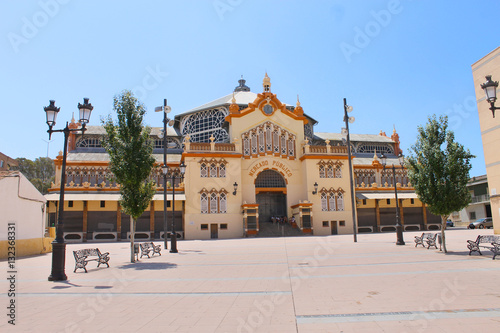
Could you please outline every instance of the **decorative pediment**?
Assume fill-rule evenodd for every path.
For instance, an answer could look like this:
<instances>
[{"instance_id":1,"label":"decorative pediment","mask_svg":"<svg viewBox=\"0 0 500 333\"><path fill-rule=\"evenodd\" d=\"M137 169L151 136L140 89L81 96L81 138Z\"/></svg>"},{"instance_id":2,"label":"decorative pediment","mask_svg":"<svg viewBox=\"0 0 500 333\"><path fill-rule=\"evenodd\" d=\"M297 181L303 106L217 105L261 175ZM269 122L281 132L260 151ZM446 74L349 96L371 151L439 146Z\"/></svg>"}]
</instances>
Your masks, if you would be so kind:
<instances>
[{"instance_id":1,"label":"decorative pediment","mask_svg":"<svg viewBox=\"0 0 500 333\"><path fill-rule=\"evenodd\" d=\"M230 123L231 123L233 117L242 117L246 115L255 111L262 112L263 115L268 116L272 116L277 112L281 112L292 118L296 120L302 120L306 125L308 122L307 118L303 115L303 111L301 107L296 111L298 112L293 112L287 109L286 105L279 100L276 95L270 92L265 92L257 95L257 98L252 102L248 104L248 107L240 111L230 112L228 116L224 119Z\"/></svg>"},{"instance_id":2,"label":"decorative pediment","mask_svg":"<svg viewBox=\"0 0 500 333\"><path fill-rule=\"evenodd\" d=\"M269 117L273 115L277 112L281 112L296 120L300 120L307 124L308 120L303 114L303 110L298 100L297 102L297 106L294 111L290 111L285 104L280 101L275 94L271 93L270 87L271 87L270 79L266 74L263 83L264 91L258 95L254 101L248 104L248 107L242 110L239 110L233 97L232 103L229 108L230 111L225 120L231 124L232 117L242 117L255 111L260 111L264 115Z\"/></svg>"}]
</instances>

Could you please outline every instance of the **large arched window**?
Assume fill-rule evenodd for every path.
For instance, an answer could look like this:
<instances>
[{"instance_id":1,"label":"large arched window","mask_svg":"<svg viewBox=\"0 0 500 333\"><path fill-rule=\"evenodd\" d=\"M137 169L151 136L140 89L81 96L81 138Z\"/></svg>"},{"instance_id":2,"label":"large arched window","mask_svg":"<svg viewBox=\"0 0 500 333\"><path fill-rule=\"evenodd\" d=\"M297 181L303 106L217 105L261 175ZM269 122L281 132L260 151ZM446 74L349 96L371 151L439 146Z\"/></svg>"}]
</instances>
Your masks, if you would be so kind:
<instances>
[{"instance_id":1,"label":"large arched window","mask_svg":"<svg viewBox=\"0 0 500 333\"><path fill-rule=\"evenodd\" d=\"M255 181L255 187L258 188L281 188L286 187L286 183L284 177L278 172L277 171L268 169L261 172L257 177Z\"/></svg>"},{"instance_id":2,"label":"large arched window","mask_svg":"<svg viewBox=\"0 0 500 333\"><path fill-rule=\"evenodd\" d=\"M191 142L210 142L211 135L215 138L215 142L229 142L229 137L227 132L223 127L225 118L229 113L227 109L223 107L205 110L184 116L181 122L180 129L183 136L189 134Z\"/></svg>"}]
</instances>

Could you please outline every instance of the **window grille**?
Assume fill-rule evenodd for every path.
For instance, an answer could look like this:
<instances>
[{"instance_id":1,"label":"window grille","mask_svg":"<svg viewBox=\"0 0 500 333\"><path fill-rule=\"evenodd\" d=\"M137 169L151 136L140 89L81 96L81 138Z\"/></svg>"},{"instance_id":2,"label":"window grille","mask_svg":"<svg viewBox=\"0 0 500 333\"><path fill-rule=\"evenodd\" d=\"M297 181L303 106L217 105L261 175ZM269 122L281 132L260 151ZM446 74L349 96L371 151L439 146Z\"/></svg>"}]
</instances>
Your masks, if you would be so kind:
<instances>
[{"instance_id":1,"label":"window grille","mask_svg":"<svg viewBox=\"0 0 500 333\"><path fill-rule=\"evenodd\" d=\"M176 140L169 137L167 139L167 148L169 149L173 149L171 148L177 149L182 148L179 142L179 141ZM158 138L154 140L154 148L157 149L163 149L163 139Z\"/></svg>"},{"instance_id":2,"label":"window grille","mask_svg":"<svg viewBox=\"0 0 500 333\"><path fill-rule=\"evenodd\" d=\"M210 168L209 173L210 177L217 177L217 165L215 163L211 163L210 166Z\"/></svg>"},{"instance_id":3,"label":"window grille","mask_svg":"<svg viewBox=\"0 0 500 333\"><path fill-rule=\"evenodd\" d=\"M319 168L319 174L320 178L326 178L325 167L324 165L320 165Z\"/></svg>"},{"instance_id":4,"label":"window grille","mask_svg":"<svg viewBox=\"0 0 500 333\"><path fill-rule=\"evenodd\" d=\"M344 202L343 193L341 192L337 192L337 211L344 211Z\"/></svg>"},{"instance_id":5,"label":"window grille","mask_svg":"<svg viewBox=\"0 0 500 333\"><path fill-rule=\"evenodd\" d=\"M201 193L201 213L203 214L207 214L208 212L208 197L207 193Z\"/></svg>"},{"instance_id":6,"label":"window grille","mask_svg":"<svg viewBox=\"0 0 500 333\"><path fill-rule=\"evenodd\" d=\"M285 135L283 134L281 137L281 153L282 155L286 155L287 150L286 139Z\"/></svg>"},{"instance_id":7,"label":"window grille","mask_svg":"<svg viewBox=\"0 0 500 333\"><path fill-rule=\"evenodd\" d=\"M250 154L250 140L246 135L243 140L244 146L244 154L245 156L249 156Z\"/></svg>"},{"instance_id":8,"label":"window grille","mask_svg":"<svg viewBox=\"0 0 500 333\"><path fill-rule=\"evenodd\" d=\"M294 156L294 141L295 140L291 139L288 141L289 149L289 156Z\"/></svg>"},{"instance_id":9,"label":"window grille","mask_svg":"<svg viewBox=\"0 0 500 333\"><path fill-rule=\"evenodd\" d=\"M331 211L335 211L336 209L335 197L335 193L331 192L333 193L329 193L329 210Z\"/></svg>"},{"instance_id":10,"label":"window grille","mask_svg":"<svg viewBox=\"0 0 500 333\"><path fill-rule=\"evenodd\" d=\"M102 146L99 138L86 136L82 138L81 138L77 141L76 146L78 148L101 148Z\"/></svg>"},{"instance_id":11,"label":"window grille","mask_svg":"<svg viewBox=\"0 0 500 333\"><path fill-rule=\"evenodd\" d=\"M335 169L335 178L342 178L342 173L341 166L337 165Z\"/></svg>"},{"instance_id":12,"label":"window grille","mask_svg":"<svg viewBox=\"0 0 500 333\"><path fill-rule=\"evenodd\" d=\"M257 137L256 133L252 133L251 140L251 145L252 155L257 155Z\"/></svg>"},{"instance_id":13,"label":"window grille","mask_svg":"<svg viewBox=\"0 0 500 333\"><path fill-rule=\"evenodd\" d=\"M212 136L215 138L215 142L229 142L229 136L226 130L222 128L225 118L228 114L228 110L223 107L219 108L201 111L184 117L181 122L181 132L183 136L189 134L191 138L191 142L210 142L209 138Z\"/></svg>"},{"instance_id":14,"label":"window grille","mask_svg":"<svg viewBox=\"0 0 500 333\"><path fill-rule=\"evenodd\" d=\"M220 193L219 200L219 206L220 210L219 213L226 213L227 207L227 197L225 193Z\"/></svg>"},{"instance_id":15,"label":"window grille","mask_svg":"<svg viewBox=\"0 0 500 333\"><path fill-rule=\"evenodd\" d=\"M354 171L355 175L356 186L361 186L362 182L366 185L371 184L375 182L375 173L373 170L363 169L357 169Z\"/></svg>"},{"instance_id":16,"label":"window grille","mask_svg":"<svg viewBox=\"0 0 500 333\"><path fill-rule=\"evenodd\" d=\"M321 205L322 211L328 211L327 195L326 192L321 192Z\"/></svg>"},{"instance_id":17,"label":"window grille","mask_svg":"<svg viewBox=\"0 0 500 333\"><path fill-rule=\"evenodd\" d=\"M295 156L295 137L289 134L278 126L270 122L267 122L247 132L242 134L242 139L244 143L244 150L243 154L247 156L252 155L276 153L285 156ZM246 136L250 136L250 142L246 143Z\"/></svg>"},{"instance_id":18,"label":"window grille","mask_svg":"<svg viewBox=\"0 0 500 333\"><path fill-rule=\"evenodd\" d=\"M265 153L265 146L264 137L264 133L261 129L259 132L259 153Z\"/></svg>"},{"instance_id":19,"label":"window grille","mask_svg":"<svg viewBox=\"0 0 500 333\"><path fill-rule=\"evenodd\" d=\"M219 177L224 178L226 177L226 168L225 164L221 163L219 166Z\"/></svg>"},{"instance_id":20,"label":"window grille","mask_svg":"<svg viewBox=\"0 0 500 333\"><path fill-rule=\"evenodd\" d=\"M205 163L201 163L200 170L200 175L203 179L204 178L208 177L207 164Z\"/></svg>"},{"instance_id":21,"label":"window grille","mask_svg":"<svg viewBox=\"0 0 500 333\"><path fill-rule=\"evenodd\" d=\"M286 187L286 183L283 177L279 172L272 170L263 170L257 177L255 183L255 187L258 188L281 188Z\"/></svg>"},{"instance_id":22,"label":"window grille","mask_svg":"<svg viewBox=\"0 0 500 333\"><path fill-rule=\"evenodd\" d=\"M356 152L361 153L375 153L394 154L394 149L389 144L377 143L363 143L358 146Z\"/></svg>"},{"instance_id":23,"label":"window grille","mask_svg":"<svg viewBox=\"0 0 500 333\"><path fill-rule=\"evenodd\" d=\"M217 201L217 194L213 192L210 196L210 212L211 214L215 214L218 213Z\"/></svg>"},{"instance_id":24,"label":"window grille","mask_svg":"<svg viewBox=\"0 0 500 333\"><path fill-rule=\"evenodd\" d=\"M267 126L266 129L266 150L268 151L272 151L272 132L270 126Z\"/></svg>"},{"instance_id":25,"label":"window grille","mask_svg":"<svg viewBox=\"0 0 500 333\"><path fill-rule=\"evenodd\" d=\"M304 125L304 136L310 140L312 140L314 136L313 129L313 127L311 123L309 121L309 123Z\"/></svg>"},{"instance_id":26,"label":"window grille","mask_svg":"<svg viewBox=\"0 0 500 333\"><path fill-rule=\"evenodd\" d=\"M333 178L334 174L333 166L332 165L328 165L327 168L327 178Z\"/></svg>"},{"instance_id":27,"label":"window grille","mask_svg":"<svg viewBox=\"0 0 500 333\"><path fill-rule=\"evenodd\" d=\"M273 152L277 154L279 154L280 150L279 143L279 133L277 129L275 129L273 133Z\"/></svg>"}]
</instances>

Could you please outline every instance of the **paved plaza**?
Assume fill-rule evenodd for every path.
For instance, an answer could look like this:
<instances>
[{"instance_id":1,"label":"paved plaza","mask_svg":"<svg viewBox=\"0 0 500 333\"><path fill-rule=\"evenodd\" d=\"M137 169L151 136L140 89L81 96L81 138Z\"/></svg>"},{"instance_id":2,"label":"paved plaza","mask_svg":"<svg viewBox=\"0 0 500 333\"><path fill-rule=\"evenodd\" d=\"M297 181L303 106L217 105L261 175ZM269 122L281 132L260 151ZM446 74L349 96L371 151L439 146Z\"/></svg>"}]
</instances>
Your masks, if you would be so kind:
<instances>
[{"instance_id":1,"label":"paved plaza","mask_svg":"<svg viewBox=\"0 0 500 333\"><path fill-rule=\"evenodd\" d=\"M15 299L16 313L15 328L7 322L9 284L6 260L0 261L3 274L0 285L3 312L0 332L305 332L500 332L500 260L492 260L491 252L485 250L483 255L467 256L466 239L476 239L478 234L492 234L491 230L451 229L446 231L449 254L444 254L435 249L415 248L413 238L421 232L404 232L406 246L395 246L395 233L361 234L355 244L352 235L317 237L251 238L247 239L196 241L179 241L179 254L171 254L164 250L161 257L143 258L137 263L130 263L129 242L68 244L66 258L67 282L47 282L51 264L51 254L16 259L16 292ZM110 268L97 267L95 261L88 264L88 274L81 270L74 273L73 250L95 247L110 253Z\"/></svg>"}]
</instances>

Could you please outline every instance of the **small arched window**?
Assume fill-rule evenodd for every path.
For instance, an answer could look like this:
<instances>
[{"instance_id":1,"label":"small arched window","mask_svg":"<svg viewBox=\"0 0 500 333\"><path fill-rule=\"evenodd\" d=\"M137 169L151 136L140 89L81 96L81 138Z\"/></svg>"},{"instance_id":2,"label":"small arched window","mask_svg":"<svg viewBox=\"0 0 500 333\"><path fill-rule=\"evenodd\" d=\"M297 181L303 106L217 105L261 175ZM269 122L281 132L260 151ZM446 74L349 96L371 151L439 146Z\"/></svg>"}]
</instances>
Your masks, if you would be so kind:
<instances>
[{"instance_id":1,"label":"small arched window","mask_svg":"<svg viewBox=\"0 0 500 333\"><path fill-rule=\"evenodd\" d=\"M201 193L201 213L203 214L207 214L208 212L208 197L207 193Z\"/></svg>"},{"instance_id":2,"label":"small arched window","mask_svg":"<svg viewBox=\"0 0 500 333\"><path fill-rule=\"evenodd\" d=\"M208 176L207 164L205 163L201 163L200 168L200 176L203 178L209 177Z\"/></svg>"}]
</instances>

